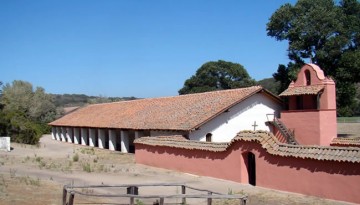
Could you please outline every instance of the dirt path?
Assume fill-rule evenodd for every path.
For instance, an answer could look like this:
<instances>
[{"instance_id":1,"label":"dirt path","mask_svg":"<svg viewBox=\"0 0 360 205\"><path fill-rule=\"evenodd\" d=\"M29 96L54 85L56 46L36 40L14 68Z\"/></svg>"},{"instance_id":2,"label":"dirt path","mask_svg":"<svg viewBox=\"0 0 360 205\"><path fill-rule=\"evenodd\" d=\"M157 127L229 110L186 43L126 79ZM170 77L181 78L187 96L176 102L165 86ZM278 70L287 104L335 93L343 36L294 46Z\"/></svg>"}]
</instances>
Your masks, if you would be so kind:
<instances>
[{"instance_id":1,"label":"dirt path","mask_svg":"<svg viewBox=\"0 0 360 205\"><path fill-rule=\"evenodd\" d=\"M133 155L87 147L51 140L50 135L46 135L41 140L39 147L12 143L12 152L0 152L0 202L5 205L10 204L46 204L61 205L62 186L65 184L86 185L95 184L127 184L150 183L168 183L173 182L180 183L184 183L190 186L214 191L226 194L230 193L247 194L249 198L248 204L327 204L331 205L346 204L341 202L326 200L314 197L276 191L233 182L206 177L197 176L135 164ZM147 190L147 192L152 194L161 193L169 191L161 188ZM235 204L230 201L222 201L215 204ZM77 198L79 200L87 201L86 198L81 199ZM171 191L177 192L180 190L172 190Z\"/></svg>"},{"instance_id":2,"label":"dirt path","mask_svg":"<svg viewBox=\"0 0 360 205\"><path fill-rule=\"evenodd\" d=\"M337 126L338 132L338 136L343 137L360 137L360 123L338 123Z\"/></svg>"}]
</instances>

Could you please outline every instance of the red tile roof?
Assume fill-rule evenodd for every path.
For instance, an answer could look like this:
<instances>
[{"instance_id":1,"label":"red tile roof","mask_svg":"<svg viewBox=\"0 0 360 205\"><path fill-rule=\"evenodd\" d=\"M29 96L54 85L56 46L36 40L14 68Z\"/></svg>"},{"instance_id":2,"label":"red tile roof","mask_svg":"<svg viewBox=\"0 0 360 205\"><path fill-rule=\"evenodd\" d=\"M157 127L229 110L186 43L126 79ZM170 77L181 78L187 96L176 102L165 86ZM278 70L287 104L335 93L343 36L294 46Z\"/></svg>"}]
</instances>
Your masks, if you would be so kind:
<instances>
[{"instance_id":1,"label":"red tile roof","mask_svg":"<svg viewBox=\"0 0 360 205\"><path fill-rule=\"evenodd\" d=\"M191 150L203 150L217 152L225 151L229 145L229 143L225 143L225 142L221 143L205 142L202 141L188 140L185 138L180 138L178 137L174 138L173 136L166 136L168 137L161 136L163 137L143 137L139 138L134 141L135 144L143 144L153 146L162 146L176 148L181 148Z\"/></svg>"},{"instance_id":2,"label":"red tile roof","mask_svg":"<svg viewBox=\"0 0 360 205\"><path fill-rule=\"evenodd\" d=\"M89 127L108 128L133 129L154 130L179 130L188 131L196 128L240 102L255 94L265 90L259 86L252 87L218 91L161 98L144 99L138 100L99 104L90 105L75 111L49 124L55 126ZM271 95L274 99L279 100L267 92L264 93Z\"/></svg>"},{"instance_id":3,"label":"red tile roof","mask_svg":"<svg viewBox=\"0 0 360 205\"><path fill-rule=\"evenodd\" d=\"M331 143L332 146L349 146L360 147L360 137L346 138L336 137L338 138L334 138Z\"/></svg>"},{"instance_id":4,"label":"red tile roof","mask_svg":"<svg viewBox=\"0 0 360 205\"><path fill-rule=\"evenodd\" d=\"M315 95L319 93L320 91L324 89L324 85L311 85L307 86L295 87L290 87L286 89L286 90L279 95L280 96L285 96L302 95L307 94L311 95Z\"/></svg>"},{"instance_id":5,"label":"red tile roof","mask_svg":"<svg viewBox=\"0 0 360 205\"><path fill-rule=\"evenodd\" d=\"M314 146L302 145L292 145L279 142L275 136L271 133L263 131L241 131L236 136L230 143L226 143L203 142L188 140L180 140L169 138L145 137L139 138L134 141L135 144L143 144L151 146L161 146L194 150L204 150L214 152L221 152L225 151L234 143L238 141L253 141L258 143L270 154L280 156L292 157L306 159L349 162L360 163L360 148L350 147L319 146L315 145Z\"/></svg>"}]
</instances>

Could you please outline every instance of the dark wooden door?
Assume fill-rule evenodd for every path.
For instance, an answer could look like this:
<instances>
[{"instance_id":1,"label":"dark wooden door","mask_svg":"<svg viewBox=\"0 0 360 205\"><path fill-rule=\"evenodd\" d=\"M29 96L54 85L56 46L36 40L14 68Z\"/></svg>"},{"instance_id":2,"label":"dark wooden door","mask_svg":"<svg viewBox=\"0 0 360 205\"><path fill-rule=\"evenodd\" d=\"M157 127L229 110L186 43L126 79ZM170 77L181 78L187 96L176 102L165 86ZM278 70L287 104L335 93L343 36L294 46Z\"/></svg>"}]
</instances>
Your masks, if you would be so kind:
<instances>
[{"instance_id":1,"label":"dark wooden door","mask_svg":"<svg viewBox=\"0 0 360 205\"><path fill-rule=\"evenodd\" d=\"M248 174L249 184L253 185L254 187L256 184L256 170L255 155L253 153L249 152L248 155Z\"/></svg>"}]
</instances>

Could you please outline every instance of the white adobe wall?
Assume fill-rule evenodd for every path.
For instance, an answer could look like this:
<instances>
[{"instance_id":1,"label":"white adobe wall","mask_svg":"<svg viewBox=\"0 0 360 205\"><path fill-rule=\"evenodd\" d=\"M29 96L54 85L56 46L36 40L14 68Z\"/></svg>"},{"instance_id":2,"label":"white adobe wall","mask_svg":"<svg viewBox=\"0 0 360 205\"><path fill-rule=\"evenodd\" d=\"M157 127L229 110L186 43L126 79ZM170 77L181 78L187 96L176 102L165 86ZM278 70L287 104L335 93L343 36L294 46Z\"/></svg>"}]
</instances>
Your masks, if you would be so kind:
<instances>
[{"instance_id":1,"label":"white adobe wall","mask_svg":"<svg viewBox=\"0 0 360 205\"><path fill-rule=\"evenodd\" d=\"M202 126L198 130L191 132L189 136L190 140L205 141L207 133L212 133L212 142L228 142L235 137L238 132L244 130L254 130L253 124L255 120L257 125L256 130L262 130L271 131L265 124L266 121L273 120L270 116L267 119L267 114L275 114L276 117L278 117L282 106L275 102L268 97L260 93L258 93L229 109L229 112L225 112L210 121Z\"/></svg>"}]
</instances>

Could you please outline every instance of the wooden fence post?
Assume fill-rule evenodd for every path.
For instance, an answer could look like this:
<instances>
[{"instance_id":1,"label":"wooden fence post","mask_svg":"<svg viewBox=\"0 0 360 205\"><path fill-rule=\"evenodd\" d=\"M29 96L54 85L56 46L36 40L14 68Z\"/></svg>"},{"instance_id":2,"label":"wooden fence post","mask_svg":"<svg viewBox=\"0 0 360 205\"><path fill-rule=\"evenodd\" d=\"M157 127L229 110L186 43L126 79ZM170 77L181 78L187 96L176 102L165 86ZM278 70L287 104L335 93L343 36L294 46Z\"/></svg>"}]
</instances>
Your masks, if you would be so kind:
<instances>
[{"instance_id":1,"label":"wooden fence post","mask_svg":"<svg viewBox=\"0 0 360 205\"><path fill-rule=\"evenodd\" d=\"M212 205L212 198L208 198L207 201L207 205ZM212 195L212 192L208 192L208 195Z\"/></svg>"},{"instance_id":2,"label":"wooden fence post","mask_svg":"<svg viewBox=\"0 0 360 205\"><path fill-rule=\"evenodd\" d=\"M181 187L182 187L182 192L181 193L185 195L186 193L186 188L183 184ZM185 205L186 203L186 197L183 197L182 200L182 205Z\"/></svg>"},{"instance_id":3,"label":"wooden fence post","mask_svg":"<svg viewBox=\"0 0 360 205\"><path fill-rule=\"evenodd\" d=\"M160 204L158 205L164 205L164 198L162 198L164 197L160 198Z\"/></svg>"},{"instance_id":4,"label":"wooden fence post","mask_svg":"<svg viewBox=\"0 0 360 205\"><path fill-rule=\"evenodd\" d=\"M69 198L69 204L67 205L73 205L74 201L74 194L75 193L71 192Z\"/></svg>"},{"instance_id":5,"label":"wooden fence post","mask_svg":"<svg viewBox=\"0 0 360 205\"><path fill-rule=\"evenodd\" d=\"M67 194L66 185L64 185L63 190L63 203L61 204L66 205L66 200Z\"/></svg>"},{"instance_id":6,"label":"wooden fence post","mask_svg":"<svg viewBox=\"0 0 360 205\"><path fill-rule=\"evenodd\" d=\"M130 186L128 187L127 188L127 194L136 195L138 195L138 187L134 186ZM130 199L130 205L134 205L134 197L131 196Z\"/></svg>"}]
</instances>

